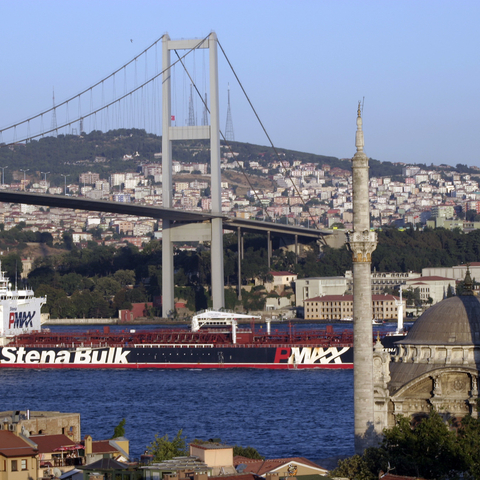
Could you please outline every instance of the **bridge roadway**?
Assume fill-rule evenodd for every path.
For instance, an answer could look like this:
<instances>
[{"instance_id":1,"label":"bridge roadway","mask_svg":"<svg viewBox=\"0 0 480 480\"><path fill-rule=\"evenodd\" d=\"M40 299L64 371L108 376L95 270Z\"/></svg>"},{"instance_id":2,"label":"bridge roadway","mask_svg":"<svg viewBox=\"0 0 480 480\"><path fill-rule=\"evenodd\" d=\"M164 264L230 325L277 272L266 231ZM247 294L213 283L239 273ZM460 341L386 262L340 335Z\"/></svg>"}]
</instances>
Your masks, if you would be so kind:
<instances>
[{"instance_id":1,"label":"bridge roadway","mask_svg":"<svg viewBox=\"0 0 480 480\"><path fill-rule=\"evenodd\" d=\"M223 218L223 229L238 231L238 227L244 232L269 232L278 234L298 236L298 239L310 240L323 238L326 234L331 236L332 232L318 229L310 229L303 227L286 225L265 221L250 220L239 218L233 218L222 215L200 212L187 211L157 206L99 200L94 200L82 197L74 197L59 195L52 195L4 190L0 190L0 202L20 203L41 206L123 214L160 219L167 219L173 221L185 223L195 223L208 221L214 218Z\"/></svg>"}]
</instances>

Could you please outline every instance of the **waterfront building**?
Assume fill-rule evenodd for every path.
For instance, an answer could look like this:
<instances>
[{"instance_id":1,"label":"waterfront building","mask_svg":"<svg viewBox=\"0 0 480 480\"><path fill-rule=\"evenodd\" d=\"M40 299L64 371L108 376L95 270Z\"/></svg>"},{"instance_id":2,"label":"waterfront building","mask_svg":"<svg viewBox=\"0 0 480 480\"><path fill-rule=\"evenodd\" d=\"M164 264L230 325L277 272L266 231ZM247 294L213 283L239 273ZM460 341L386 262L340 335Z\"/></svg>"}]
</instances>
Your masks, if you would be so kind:
<instances>
[{"instance_id":1,"label":"waterfront building","mask_svg":"<svg viewBox=\"0 0 480 480\"><path fill-rule=\"evenodd\" d=\"M353 312L353 295L327 295L325 296L308 299L304 301L304 318L311 320L330 320L334 321L343 320L352 320ZM398 307L400 303L399 297L384 294L386 295L372 295L372 303L373 319L395 321L398 317ZM406 302L402 300L404 312L406 309Z\"/></svg>"},{"instance_id":2,"label":"waterfront building","mask_svg":"<svg viewBox=\"0 0 480 480\"><path fill-rule=\"evenodd\" d=\"M454 281L460 281L464 279L467 271L467 267L466 263L461 265L450 267L428 267L422 269L422 277L435 276L444 277L454 279ZM473 262L469 264L469 270L472 278L475 282L475 280L480 281L480 262Z\"/></svg>"},{"instance_id":3,"label":"waterfront building","mask_svg":"<svg viewBox=\"0 0 480 480\"><path fill-rule=\"evenodd\" d=\"M331 277L311 277L296 280L295 285L296 307L303 307L305 300L315 297L327 295L344 295L347 291L347 281L345 277L341 276L335 276Z\"/></svg>"},{"instance_id":4,"label":"waterfront building","mask_svg":"<svg viewBox=\"0 0 480 480\"><path fill-rule=\"evenodd\" d=\"M373 294L379 294L384 292L385 288L394 289L398 289L399 286L406 284L408 280L413 278L417 279L421 275L416 272L377 272L375 269L371 274L371 286ZM346 271L345 276L347 283L347 293L353 293L353 276L352 271Z\"/></svg>"},{"instance_id":5,"label":"waterfront building","mask_svg":"<svg viewBox=\"0 0 480 480\"><path fill-rule=\"evenodd\" d=\"M415 278L411 278L406 281L403 290L414 290L418 289L421 302L427 303L431 300L431 304L435 304L447 297L449 288L451 288L454 295L455 291L456 281L451 276L450 278L437 276L423 276Z\"/></svg>"}]
</instances>

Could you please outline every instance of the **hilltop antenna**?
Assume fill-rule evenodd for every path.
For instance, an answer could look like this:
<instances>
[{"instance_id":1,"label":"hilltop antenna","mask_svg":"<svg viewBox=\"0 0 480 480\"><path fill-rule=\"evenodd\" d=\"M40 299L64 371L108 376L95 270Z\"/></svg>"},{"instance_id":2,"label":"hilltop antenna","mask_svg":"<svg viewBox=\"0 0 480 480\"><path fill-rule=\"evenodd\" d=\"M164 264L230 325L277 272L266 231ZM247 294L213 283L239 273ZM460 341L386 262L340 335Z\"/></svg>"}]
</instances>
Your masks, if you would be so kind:
<instances>
[{"instance_id":1,"label":"hilltop antenna","mask_svg":"<svg viewBox=\"0 0 480 480\"><path fill-rule=\"evenodd\" d=\"M53 102L52 119L51 128L53 132L54 137L57 137L57 128L56 109L55 102L54 87L53 90Z\"/></svg>"},{"instance_id":2,"label":"hilltop antenna","mask_svg":"<svg viewBox=\"0 0 480 480\"><path fill-rule=\"evenodd\" d=\"M227 141L234 141L234 136L233 123L231 114L230 97L230 88L228 83L228 98L227 117L226 122L225 137Z\"/></svg>"},{"instance_id":3,"label":"hilltop antenna","mask_svg":"<svg viewBox=\"0 0 480 480\"><path fill-rule=\"evenodd\" d=\"M190 85L190 89L189 108L189 113L188 126L195 126L195 115L194 111L193 94L193 87L191 83Z\"/></svg>"}]
</instances>

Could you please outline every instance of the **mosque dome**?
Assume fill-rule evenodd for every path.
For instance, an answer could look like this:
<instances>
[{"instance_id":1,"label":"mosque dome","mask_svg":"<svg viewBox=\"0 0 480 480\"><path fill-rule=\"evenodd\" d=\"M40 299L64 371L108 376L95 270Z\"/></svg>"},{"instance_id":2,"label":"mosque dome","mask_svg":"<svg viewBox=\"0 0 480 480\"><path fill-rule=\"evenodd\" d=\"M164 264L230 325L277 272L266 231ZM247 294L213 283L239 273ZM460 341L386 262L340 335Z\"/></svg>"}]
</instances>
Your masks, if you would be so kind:
<instances>
[{"instance_id":1,"label":"mosque dome","mask_svg":"<svg viewBox=\"0 0 480 480\"><path fill-rule=\"evenodd\" d=\"M480 345L480 300L476 297L472 295L461 295L448 298L427 309L414 324L406 337L397 343L402 345L441 345L445 346L462 345Z\"/></svg>"}]
</instances>

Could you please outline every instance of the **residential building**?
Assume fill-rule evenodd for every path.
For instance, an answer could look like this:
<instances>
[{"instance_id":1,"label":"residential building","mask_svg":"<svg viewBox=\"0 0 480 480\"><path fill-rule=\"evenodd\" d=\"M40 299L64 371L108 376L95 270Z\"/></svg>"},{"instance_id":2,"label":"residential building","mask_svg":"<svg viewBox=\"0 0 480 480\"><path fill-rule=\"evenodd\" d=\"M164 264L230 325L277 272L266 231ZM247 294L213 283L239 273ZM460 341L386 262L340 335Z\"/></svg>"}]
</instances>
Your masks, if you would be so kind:
<instances>
[{"instance_id":1,"label":"residential building","mask_svg":"<svg viewBox=\"0 0 480 480\"><path fill-rule=\"evenodd\" d=\"M26 437L20 435L19 431L0 430L0 480L38 480L37 463L36 458L37 452L33 446Z\"/></svg>"},{"instance_id":2,"label":"residential building","mask_svg":"<svg viewBox=\"0 0 480 480\"><path fill-rule=\"evenodd\" d=\"M80 413L69 413L42 411L33 411L27 410L25 411L6 411L0 412L0 418L3 424L2 426L3 430L15 430L15 425L19 425L21 429L31 435L47 435L62 434L67 436L75 442L80 442L81 437L80 422Z\"/></svg>"}]
</instances>

